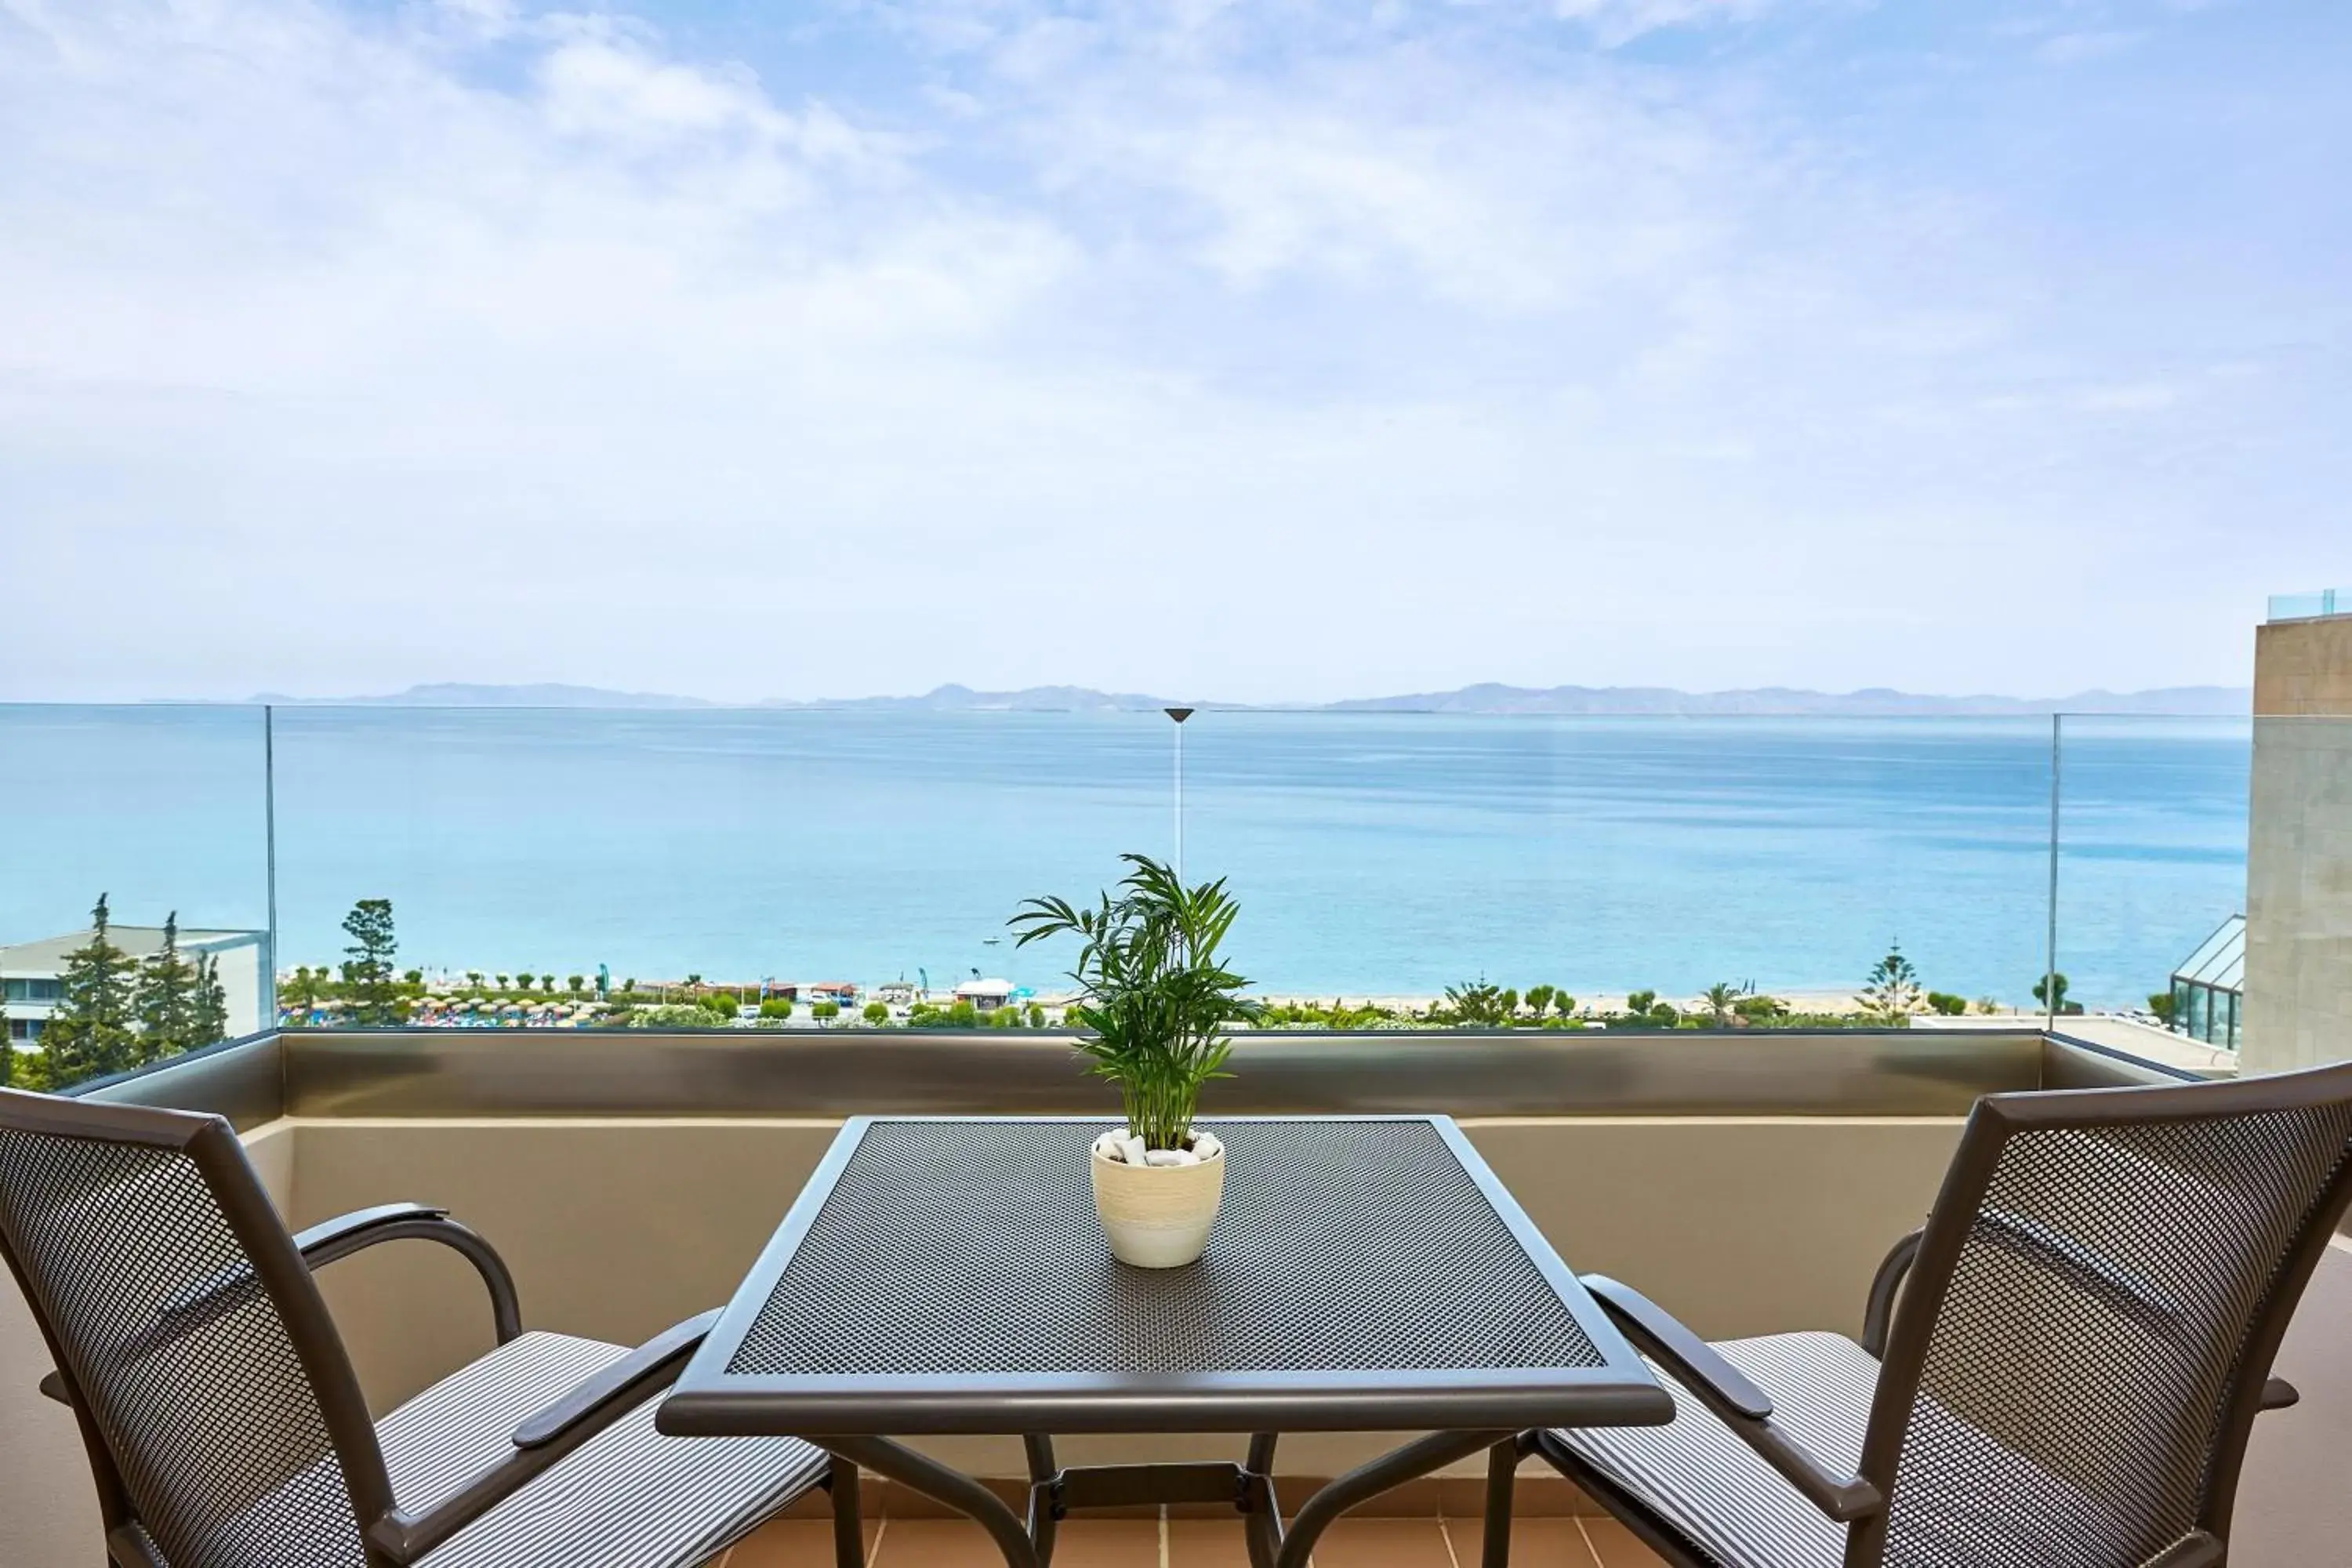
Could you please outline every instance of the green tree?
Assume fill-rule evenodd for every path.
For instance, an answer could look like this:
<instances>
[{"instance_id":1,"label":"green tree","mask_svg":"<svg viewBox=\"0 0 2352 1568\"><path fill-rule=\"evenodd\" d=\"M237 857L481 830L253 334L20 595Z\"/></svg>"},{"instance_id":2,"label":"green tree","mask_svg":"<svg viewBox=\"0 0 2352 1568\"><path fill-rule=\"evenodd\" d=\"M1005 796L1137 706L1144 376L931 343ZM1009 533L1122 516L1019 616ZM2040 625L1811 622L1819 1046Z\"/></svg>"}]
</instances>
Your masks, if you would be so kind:
<instances>
[{"instance_id":1,"label":"green tree","mask_svg":"<svg viewBox=\"0 0 2352 1568\"><path fill-rule=\"evenodd\" d=\"M1724 1029L1732 1026L1738 1004L1745 993L1745 987L1727 982L1717 982L1701 994L1712 1015L1715 1026Z\"/></svg>"},{"instance_id":2,"label":"green tree","mask_svg":"<svg viewBox=\"0 0 2352 1568\"><path fill-rule=\"evenodd\" d=\"M307 1021L307 1016L317 1005L320 993L320 975L307 965L299 965L295 970L287 988L283 1001L298 1013L305 1016L303 1021Z\"/></svg>"},{"instance_id":3,"label":"green tree","mask_svg":"<svg viewBox=\"0 0 2352 1568\"><path fill-rule=\"evenodd\" d=\"M1916 969L1900 952L1899 942L1891 943L1889 952L1871 971L1859 997L1864 1015L1886 1024L1900 1024L1920 1010L1924 1001Z\"/></svg>"},{"instance_id":4,"label":"green tree","mask_svg":"<svg viewBox=\"0 0 2352 1568\"><path fill-rule=\"evenodd\" d=\"M1507 1022L1510 1013L1503 1004L1504 993L1482 977L1475 982L1448 986L1439 1012L1444 1019L1459 1025L1480 1027L1496 1026Z\"/></svg>"},{"instance_id":5,"label":"green tree","mask_svg":"<svg viewBox=\"0 0 2352 1568\"><path fill-rule=\"evenodd\" d=\"M887 1024L890 1016L887 1005L878 1000L867 1003L863 1010L863 1018L866 1024L877 1026Z\"/></svg>"},{"instance_id":6,"label":"green tree","mask_svg":"<svg viewBox=\"0 0 2352 1568\"><path fill-rule=\"evenodd\" d=\"M1539 984L1529 987L1526 994L1526 1001L1534 1018L1541 1020L1550 1006L1553 997L1557 994L1556 988L1549 984Z\"/></svg>"},{"instance_id":7,"label":"green tree","mask_svg":"<svg viewBox=\"0 0 2352 1568\"><path fill-rule=\"evenodd\" d=\"M2168 1026L2174 1022L2176 1008L2175 995L2168 990L2152 994L2147 997L2148 1011Z\"/></svg>"},{"instance_id":8,"label":"green tree","mask_svg":"<svg viewBox=\"0 0 2352 1568\"><path fill-rule=\"evenodd\" d=\"M811 1008L811 1016L821 1024L828 1024L839 1016L841 1010L839 1003L829 1000L814 1003Z\"/></svg>"},{"instance_id":9,"label":"green tree","mask_svg":"<svg viewBox=\"0 0 2352 1568\"><path fill-rule=\"evenodd\" d=\"M576 997L584 992L587 984L585 976L574 973L567 977L566 984L568 991Z\"/></svg>"},{"instance_id":10,"label":"green tree","mask_svg":"<svg viewBox=\"0 0 2352 1568\"><path fill-rule=\"evenodd\" d=\"M783 997L771 997L759 1004L760 1016L763 1018L775 1019L788 1019L795 1010L793 999Z\"/></svg>"},{"instance_id":11,"label":"green tree","mask_svg":"<svg viewBox=\"0 0 2352 1568\"><path fill-rule=\"evenodd\" d=\"M194 1040L194 1017L198 978L196 967L181 955L177 940L176 910L166 916L162 948L140 966L133 991L132 1010L140 1027L137 1059L142 1066L184 1051L201 1042Z\"/></svg>"},{"instance_id":12,"label":"green tree","mask_svg":"<svg viewBox=\"0 0 2352 1568\"><path fill-rule=\"evenodd\" d=\"M1497 1000L1502 1022L1508 1024L1516 1016L1520 1004L1520 995L1515 988L1505 988ZM1339 1005L1335 999L1333 1012L1339 1011Z\"/></svg>"},{"instance_id":13,"label":"green tree","mask_svg":"<svg viewBox=\"0 0 2352 1568\"><path fill-rule=\"evenodd\" d=\"M2067 1011L2066 995L2069 984L2067 976L2062 972L2053 972L2034 982L2031 993L2034 1000L2052 1012L2060 1013Z\"/></svg>"},{"instance_id":14,"label":"green tree","mask_svg":"<svg viewBox=\"0 0 2352 1568\"><path fill-rule=\"evenodd\" d=\"M1941 1016L1957 1016L1966 1013L1969 1005L1967 999L1962 995L1930 990L1926 994L1926 1002L1930 1010Z\"/></svg>"},{"instance_id":15,"label":"green tree","mask_svg":"<svg viewBox=\"0 0 2352 1568\"><path fill-rule=\"evenodd\" d=\"M198 1048L226 1038L228 1031L227 1005L225 986L220 977L217 958L210 954L199 954L195 964L196 976L189 1027L189 1048Z\"/></svg>"},{"instance_id":16,"label":"green tree","mask_svg":"<svg viewBox=\"0 0 2352 1568\"><path fill-rule=\"evenodd\" d=\"M1046 1026L1047 1018L1046 1010L1042 1005L1033 1001L1028 1005L1026 1016L1029 1028L1041 1029Z\"/></svg>"},{"instance_id":17,"label":"green tree","mask_svg":"<svg viewBox=\"0 0 2352 1568\"><path fill-rule=\"evenodd\" d=\"M42 1038L47 1088L62 1089L89 1078L127 1070L138 1060L139 1043L133 1026L134 960L110 942L109 900L101 893L93 910L93 931L90 941L69 955L61 977L62 997L58 1012L46 1023Z\"/></svg>"},{"instance_id":18,"label":"green tree","mask_svg":"<svg viewBox=\"0 0 2352 1568\"><path fill-rule=\"evenodd\" d=\"M384 899L359 900L341 924L351 940L341 969L354 1024L364 1026L397 1025L401 1016L394 963L396 949L392 902Z\"/></svg>"},{"instance_id":19,"label":"green tree","mask_svg":"<svg viewBox=\"0 0 2352 1568\"><path fill-rule=\"evenodd\" d=\"M473 971L467 971L467 977L470 987L478 992L481 988L485 976L482 972Z\"/></svg>"}]
</instances>

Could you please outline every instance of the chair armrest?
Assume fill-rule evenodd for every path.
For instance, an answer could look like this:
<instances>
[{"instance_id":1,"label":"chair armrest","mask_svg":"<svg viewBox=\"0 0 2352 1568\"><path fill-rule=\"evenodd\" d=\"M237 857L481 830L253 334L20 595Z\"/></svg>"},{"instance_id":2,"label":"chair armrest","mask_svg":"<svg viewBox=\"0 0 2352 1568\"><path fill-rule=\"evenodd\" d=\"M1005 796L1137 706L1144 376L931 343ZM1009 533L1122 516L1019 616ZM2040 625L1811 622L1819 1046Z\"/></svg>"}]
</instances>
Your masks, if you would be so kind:
<instances>
[{"instance_id":1,"label":"chair armrest","mask_svg":"<svg viewBox=\"0 0 2352 1568\"><path fill-rule=\"evenodd\" d=\"M583 1421L610 1419L603 1413L617 1400L625 1410L641 1403L650 1379L665 1384L675 1379L676 1366L698 1349L722 1315L718 1309L673 1326L585 1379L566 1394L530 1415L515 1429L511 1440L518 1449L533 1449L556 1440Z\"/></svg>"},{"instance_id":2,"label":"chair armrest","mask_svg":"<svg viewBox=\"0 0 2352 1568\"><path fill-rule=\"evenodd\" d=\"M1885 1499L1875 1487L1858 1477L1834 1473L1772 1419L1772 1400L1703 1339L1636 1290L1605 1276L1589 1275L1580 1279L1637 1349L1662 1366L1725 1424L1726 1428L1759 1455L1829 1518L1843 1523L1875 1515L1885 1508Z\"/></svg>"},{"instance_id":3,"label":"chair armrest","mask_svg":"<svg viewBox=\"0 0 2352 1568\"><path fill-rule=\"evenodd\" d=\"M1770 1398L1740 1371L1672 1315L1636 1290L1611 1278L1595 1274L1581 1277L1581 1282L1644 1352L1670 1365L1687 1384L1705 1384L1719 1402L1739 1415L1758 1420L1770 1416L1774 1408Z\"/></svg>"},{"instance_id":4,"label":"chair armrest","mask_svg":"<svg viewBox=\"0 0 2352 1568\"><path fill-rule=\"evenodd\" d=\"M518 1294L511 1274L495 1248L478 1234L450 1217L446 1209L414 1203L396 1203L359 1210L307 1228L293 1237L297 1249L312 1270L371 1247L399 1239L425 1239L447 1247L467 1258L482 1279L490 1298L497 1343L505 1344L522 1332Z\"/></svg>"},{"instance_id":5,"label":"chair armrest","mask_svg":"<svg viewBox=\"0 0 2352 1568\"><path fill-rule=\"evenodd\" d=\"M2258 1408L2265 1412L2287 1408L2299 1404L2301 1395L2298 1389L2290 1382L2274 1376L2267 1378Z\"/></svg>"},{"instance_id":6,"label":"chair armrest","mask_svg":"<svg viewBox=\"0 0 2352 1568\"><path fill-rule=\"evenodd\" d=\"M297 1249L308 1258L314 1252L361 1235L373 1227L400 1221L446 1218L450 1211L444 1207L412 1202L399 1202L359 1209L317 1224L295 1234L293 1239Z\"/></svg>"},{"instance_id":7,"label":"chair armrest","mask_svg":"<svg viewBox=\"0 0 2352 1568\"><path fill-rule=\"evenodd\" d=\"M365 1532L372 1545L398 1563L415 1563L674 1381L683 1361L698 1347L721 1315L716 1310L672 1327L583 1381L569 1394L527 1419L514 1433L515 1451L484 1469L422 1514L396 1508L374 1521Z\"/></svg>"},{"instance_id":8,"label":"chair armrest","mask_svg":"<svg viewBox=\"0 0 2352 1568\"><path fill-rule=\"evenodd\" d=\"M1893 1312L1899 1291L1917 1257L1924 1236L1924 1229L1916 1229L1896 1242L1880 1264L1869 1289L1863 1331L1858 1343L1874 1357L1883 1359L1891 1331Z\"/></svg>"}]
</instances>

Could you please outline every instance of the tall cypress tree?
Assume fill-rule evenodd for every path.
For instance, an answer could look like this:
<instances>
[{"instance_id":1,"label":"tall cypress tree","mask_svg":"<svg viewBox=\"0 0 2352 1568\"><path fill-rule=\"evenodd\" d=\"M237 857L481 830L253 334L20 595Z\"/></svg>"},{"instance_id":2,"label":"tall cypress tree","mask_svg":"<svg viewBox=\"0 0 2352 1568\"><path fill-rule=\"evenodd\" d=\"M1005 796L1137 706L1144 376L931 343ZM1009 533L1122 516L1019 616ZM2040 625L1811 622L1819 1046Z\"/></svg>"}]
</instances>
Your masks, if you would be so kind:
<instances>
[{"instance_id":1,"label":"tall cypress tree","mask_svg":"<svg viewBox=\"0 0 2352 1568\"><path fill-rule=\"evenodd\" d=\"M140 1026L137 1058L143 1065L208 1042L196 1039L194 1011L199 977L196 968L182 957L177 943L176 910L165 920L163 948L140 967L132 1008Z\"/></svg>"},{"instance_id":2,"label":"tall cypress tree","mask_svg":"<svg viewBox=\"0 0 2352 1568\"><path fill-rule=\"evenodd\" d=\"M42 1037L47 1088L63 1089L88 1078L126 1070L139 1060L139 1039L134 1027L131 1001L136 963L110 941L108 899L101 893L93 910L92 940L68 956L61 979L62 997L58 1013L47 1023Z\"/></svg>"},{"instance_id":3,"label":"tall cypress tree","mask_svg":"<svg viewBox=\"0 0 2352 1568\"><path fill-rule=\"evenodd\" d=\"M400 1022L394 963L396 949L391 900L377 899L359 900L343 921L343 929L352 940L341 968L352 1010L352 1021L359 1025L392 1025Z\"/></svg>"},{"instance_id":4,"label":"tall cypress tree","mask_svg":"<svg viewBox=\"0 0 2352 1568\"><path fill-rule=\"evenodd\" d=\"M1923 994L1914 965L1901 953L1898 942L1891 944L1889 953L1873 968L1859 996L1864 1014L1883 1024L1902 1025L1923 1006Z\"/></svg>"},{"instance_id":5,"label":"tall cypress tree","mask_svg":"<svg viewBox=\"0 0 2352 1568\"><path fill-rule=\"evenodd\" d=\"M199 953L194 968L194 982L192 991L187 1048L196 1048L226 1039L228 1031L226 994L219 975L218 960L215 955Z\"/></svg>"}]
</instances>

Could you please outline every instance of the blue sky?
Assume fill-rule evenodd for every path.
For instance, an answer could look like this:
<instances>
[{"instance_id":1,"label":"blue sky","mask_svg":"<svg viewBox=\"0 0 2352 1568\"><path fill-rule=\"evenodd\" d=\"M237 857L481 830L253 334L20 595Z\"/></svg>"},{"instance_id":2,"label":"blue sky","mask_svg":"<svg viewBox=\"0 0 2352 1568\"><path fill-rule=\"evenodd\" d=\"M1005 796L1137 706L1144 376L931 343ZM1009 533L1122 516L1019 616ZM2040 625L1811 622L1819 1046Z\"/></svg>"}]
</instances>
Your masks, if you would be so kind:
<instances>
[{"instance_id":1,"label":"blue sky","mask_svg":"<svg viewBox=\"0 0 2352 1568\"><path fill-rule=\"evenodd\" d=\"M0 0L0 699L373 691L425 680L567 680L750 700L1058 681L1243 699L1312 699L1505 681L2058 692L2244 679L2264 594L2350 581L2352 5L2140 0L1867 5L1856 0L1503 0L1454 4L657 3L559 9L511 0Z\"/></svg>"}]
</instances>

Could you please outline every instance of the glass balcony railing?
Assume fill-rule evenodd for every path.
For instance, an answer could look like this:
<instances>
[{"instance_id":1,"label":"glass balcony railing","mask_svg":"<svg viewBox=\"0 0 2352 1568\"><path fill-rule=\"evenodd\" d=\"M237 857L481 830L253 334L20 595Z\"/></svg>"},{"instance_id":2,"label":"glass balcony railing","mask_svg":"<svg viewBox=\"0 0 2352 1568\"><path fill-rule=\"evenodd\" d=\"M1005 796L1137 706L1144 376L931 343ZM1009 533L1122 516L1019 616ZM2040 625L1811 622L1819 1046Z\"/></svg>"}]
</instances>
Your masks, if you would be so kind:
<instances>
[{"instance_id":1,"label":"glass balcony railing","mask_svg":"<svg viewBox=\"0 0 2352 1568\"><path fill-rule=\"evenodd\" d=\"M1044 1026L1059 1021L1066 952L1014 946L1003 921L1029 895L1089 896L1117 877L1121 852L1181 858L1190 878L1226 877L1244 907L1231 952L1285 1027L1548 1026L1556 1030L2057 1023L2236 1043L2227 964L2190 977L2208 989L2180 1004L2175 978L2247 904L2251 723L2201 719L1561 718L1202 710L1179 729L1161 713L297 708L0 708L0 960L18 1081L117 1068L200 1040L150 1031L167 918L185 960L228 994L201 1026L735 1027ZM100 1016L107 1049L49 1052L47 1031ZM104 893L117 960L93 954L91 910Z\"/></svg>"},{"instance_id":2,"label":"glass balcony railing","mask_svg":"<svg viewBox=\"0 0 2352 1568\"><path fill-rule=\"evenodd\" d=\"M2320 618L2352 613L2352 589L2332 588L2305 593L2273 595L2269 597L2267 619L2272 622Z\"/></svg>"}]
</instances>

